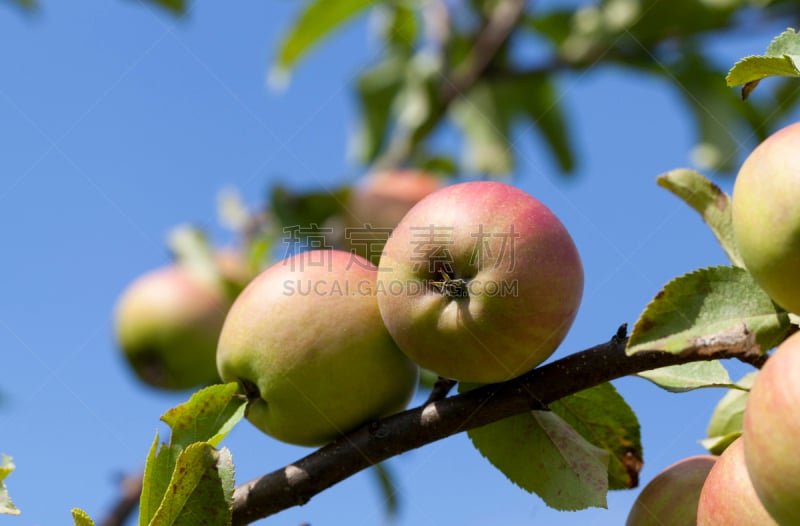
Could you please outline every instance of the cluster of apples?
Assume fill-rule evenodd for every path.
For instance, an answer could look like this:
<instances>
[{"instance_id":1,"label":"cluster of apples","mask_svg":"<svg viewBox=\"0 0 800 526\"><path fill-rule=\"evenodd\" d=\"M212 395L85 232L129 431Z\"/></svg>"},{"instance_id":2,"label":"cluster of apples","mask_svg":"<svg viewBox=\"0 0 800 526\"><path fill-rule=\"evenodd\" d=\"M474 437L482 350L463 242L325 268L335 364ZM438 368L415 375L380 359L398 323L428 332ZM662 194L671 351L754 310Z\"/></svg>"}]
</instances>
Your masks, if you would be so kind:
<instances>
[{"instance_id":1,"label":"cluster of apples","mask_svg":"<svg viewBox=\"0 0 800 526\"><path fill-rule=\"evenodd\" d=\"M796 333L778 346L758 375L749 394L744 414L742 435L729 445L719 458L711 456L692 457L669 467L655 478L640 494L628 518L628 526L666 525L741 526L800 525L800 456L796 450L800 429L800 333ZM732 214L734 233L743 263L755 280L777 304L791 313L800 314L800 178L800 122L780 130L766 139L749 155L740 170L735 183L732 201Z\"/></svg>"},{"instance_id":2,"label":"cluster of apples","mask_svg":"<svg viewBox=\"0 0 800 526\"><path fill-rule=\"evenodd\" d=\"M404 409L416 390L419 365L441 376L476 384L508 380L530 370L552 354L568 332L577 312L583 289L583 268L572 238L557 217L534 197L512 186L497 182L471 182L444 186L440 178L417 171L398 171L373 174L355 188L346 207L346 225L369 232L369 251L362 244L336 249L303 251L273 265L255 277L235 272L234 256L219 258L220 276L246 285L235 298L179 264L143 276L128 288L117 305L117 338L135 372L148 384L167 389L183 389L220 381L238 381L250 400L247 419L269 435L289 443L311 446L322 445L368 422Z\"/></svg>"},{"instance_id":3,"label":"cluster of apples","mask_svg":"<svg viewBox=\"0 0 800 526\"><path fill-rule=\"evenodd\" d=\"M216 252L214 259L216 273L212 274L199 272L192 266L179 262L151 271L141 276L128 286L118 301L115 316L116 340L136 376L147 385L166 390L181 390L219 382L215 361L217 341L227 313L236 295L253 277L240 253L227 249Z\"/></svg>"},{"instance_id":4,"label":"cluster of apples","mask_svg":"<svg viewBox=\"0 0 800 526\"><path fill-rule=\"evenodd\" d=\"M233 304L222 329L217 352L217 366L223 381L239 381L251 401L246 417L266 434L290 443L312 446L326 443L366 423L404 409L416 389L418 366L460 381L488 383L511 379L533 368L549 356L563 340L577 312L583 289L583 270L574 242L558 218L535 198L514 187L498 182L469 182L444 187L427 195L405 214L384 245L378 266L351 252L336 250L305 251L271 266L252 281Z\"/></svg>"},{"instance_id":5,"label":"cluster of apples","mask_svg":"<svg viewBox=\"0 0 800 526\"><path fill-rule=\"evenodd\" d=\"M138 379L149 386L164 390L183 390L220 382L216 364L216 347L226 315L236 297L255 276L241 249L223 248L214 253L215 273L204 272L180 261L144 274L131 283L122 293L117 303L115 315L115 335L118 346ZM343 223L349 227L366 224L371 225L370 244L345 242L345 248L373 260L367 248L379 253L391 230L415 203L441 186L442 179L422 171L395 170L373 173L366 177L356 186L344 208L346 212Z\"/></svg>"}]
</instances>

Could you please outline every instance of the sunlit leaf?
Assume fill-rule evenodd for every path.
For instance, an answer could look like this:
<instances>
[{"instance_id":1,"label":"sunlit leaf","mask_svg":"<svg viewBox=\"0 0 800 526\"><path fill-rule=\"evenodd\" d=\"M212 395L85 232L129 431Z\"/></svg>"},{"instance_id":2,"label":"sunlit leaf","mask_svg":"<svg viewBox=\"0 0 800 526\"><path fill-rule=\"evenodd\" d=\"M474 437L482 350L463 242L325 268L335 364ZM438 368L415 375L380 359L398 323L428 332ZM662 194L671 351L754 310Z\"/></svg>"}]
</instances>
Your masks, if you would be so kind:
<instances>
[{"instance_id":1,"label":"sunlit leaf","mask_svg":"<svg viewBox=\"0 0 800 526\"><path fill-rule=\"evenodd\" d=\"M500 103L488 85L480 84L471 90L468 95L456 100L451 107L452 116L465 135L466 141L464 152L465 162L470 169L479 173L494 175L507 175L513 167L513 159L510 147L509 124L499 107Z\"/></svg>"},{"instance_id":2,"label":"sunlit leaf","mask_svg":"<svg viewBox=\"0 0 800 526\"><path fill-rule=\"evenodd\" d=\"M15 466L11 457L4 454L0 456L0 514L16 515L20 515L20 510L16 508L11 499L4 481L14 470Z\"/></svg>"},{"instance_id":3,"label":"sunlit leaf","mask_svg":"<svg viewBox=\"0 0 800 526\"><path fill-rule=\"evenodd\" d=\"M181 225L169 231L168 240L168 245L178 261L187 267L196 275L210 283L217 283L220 278L219 273L210 244L204 232L192 225Z\"/></svg>"},{"instance_id":4,"label":"sunlit leaf","mask_svg":"<svg viewBox=\"0 0 800 526\"><path fill-rule=\"evenodd\" d=\"M218 451L207 443L196 443L188 446L178 457L172 477L168 485L169 489L149 526L194 526L201 524L212 526L227 526L231 525L234 482L233 465L230 453L225 447Z\"/></svg>"},{"instance_id":5,"label":"sunlit leaf","mask_svg":"<svg viewBox=\"0 0 800 526\"><path fill-rule=\"evenodd\" d=\"M648 380L669 392L681 393L701 388L718 387L730 387L734 385L725 367L718 361L710 361L706 362L693 362L646 371L640 372L638 376Z\"/></svg>"},{"instance_id":6,"label":"sunlit leaf","mask_svg":"<svg viewBox=\"0 0 800 526\"><path fill-rule=\"evenodd\" d=\"M393 55L367 71L358 78L357 89L361 106L361 124L356 141L355 149L359 158L367 162L374 160L381 150L388 136L392 113L393 102L403 86L405 75L406 59L398 55Z\"/></svg>"},{"instance_id":7,"label":"sunlit leaf","mask_svg":"<svg viewBox=\"0 0 800 526\"><path fill-rule=\"evenodd\" d=\"M376 0L311 0L306 3L299 17L292 25L280 45L274 67L282 71L290 70L299 59L322 40L326 36L338 27L376 2Z\"/></svg>"},{"instance_id":8,"label":"sunlit leaf","mask_svg":"<svg viewBox=\"0 0 800 526\"><path fill-rule=\"evenodd\" d=\"M148 454L144 470L142 490L139 501L139 526L148 526L155 515L165 495L177 461L181 451L180 447L160 444L157 432Z\"/></svg>"},{"instance_id":9,"label":"sunlit leaf","mask_svg":"<svg viewBox=\"0 0 800 526\"><path fill-rule=\"evenodd\" d=\"M759 81L767 77L776 76L795 77L800 76L800 34L789 28L774 39L768 47L764 55L755 55L746 57L737 62L731 69L726 77L726 82L729 87L745 85L742 94L743 98L746 98Z\"/></svg>"},{"instance_id":10,"label":"sunlit leaf","mask_svg":"<svg viewBox=\"0 0 800 526\"><path fill-rule=\"evenodd\" d=\"M75 526L94 526L94 522L86 512L77 508L73 508L71 512L74 523Z\"/></svg>"},{"instance_id":11,"label":"sunlit leaf","mask_svg":"<svg viewBox=\"0 0 800 526\"><path fill-rule=\"evenodd\" d=\"M748 374L736 383L737 388L729 391L722 398L715 408L707 428L707 438L701 442L712 454L720 455L727 446L741 434L743 427L743 419L749 392L757 375L757 371Z\"/></svg>"},{"instance_id":12,"label":"sunlit leaf","mask_svg":"<svg viewBox=\"0 0 800 526\"><path fill-rule=\"evenodd\" d=\"M239 385L235 382L210 386L194 393L188 401L167 411L160 419L171 427L170 445L185 448L195 442L206 442L216 447L232 429L243 418L247 400L238 395Z\"/></svg>"},{"instance_id":13,"label":"sunlit leaf","mask_svg":"<svg viewBox=\"0 0 800 526\"><path fill-rule=\"evenodd\" d=\"M693 350L710 351L741 344L753 337L763 352L781 342L790 326L787 314L775 305L763 290L755 282L746 270L736 267L713 267L694 271L670 281L646 308L637 321L628 342L627 352L631 354L648 350L660 350L677 354Z\"/></svg>"},{"instance_id":14,"label":"sunlit leaf","mask_svg":"<svg viewBox=\"0 0 800 526\"><path fill-rule=\"evenodd\" d=\"M731 262L736 266L743 267L733 231L730 197L711 181L693 170L677 169L661 175L657 178L657 183L680 198L701 215L721 245Z\"/></svg>"}]
</instances>

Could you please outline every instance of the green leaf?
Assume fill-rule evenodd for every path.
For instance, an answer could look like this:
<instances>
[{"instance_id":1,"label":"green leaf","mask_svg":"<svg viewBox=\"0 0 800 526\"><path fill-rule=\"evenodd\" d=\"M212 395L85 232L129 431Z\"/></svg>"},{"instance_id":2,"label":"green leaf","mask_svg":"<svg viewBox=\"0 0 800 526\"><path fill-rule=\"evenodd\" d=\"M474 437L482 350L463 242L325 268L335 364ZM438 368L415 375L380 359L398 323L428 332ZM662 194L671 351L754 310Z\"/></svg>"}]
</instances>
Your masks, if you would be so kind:
<instances>
[{"instance_id":1,"label":"green leaf","mask_svg":"<svg viewBox=\"0 0 800 526\"><path fill-rule=\"evenodd\" d=\"M181 452L179 447L164 445L159 445L159 436L157 432L155 438L148 455L144 470L142 491L139 503L139 526L149 526L159 507L167 491L178 458Z\"/></svg>"},{"instance_id":2,"label":"green leaf","mask_svg":"<svg viewBox=\"0 0 800 526\"><path fill-rule=\"evenodd\" d=\"M235 382L224 384L218 384L202 389L191 396L190 400L167 411L160 419L171 427L170 445L184 448L195 442L207 442L215 448L243 417L246 405L246 400L238 394L239 385Z\"/></svg>"},{"instance_id":3,"label":"green leaf","mask_svg":"<svg viewBox=\"0 0 800 526\"><path fill-rule=\"evenodd\" d=\"M548 76L543 74L511 74L509 78L502 77L488 81L503 126L508 130L514 122L519 121L527 127L533 126L540 132L541 136L549 147L561 169L566 172L572 171L575 163L569 133L569 127L560 105L561 96Z\"/></svg>"},{"instance_id":4,"label":"green leaf","mask_svg":"<svg viewBox=\"0 0 800 526\"><path fill-rule=\"evenodd\" d=\"M509 123L504 117L499 106L500 101L496 98L488 85L484 83L476 85L466 96L455 99L450 111L454 121L459 125L466 137L465 162L475 172L493 175L507 175L513 167L513 160L509 140Z\"/></svg>"},{"instance_id":5,"label":"green leaf","mask_svg":"<svg viewBox=\"0 0 800 526\"><path fill-rule=\"evenodd\" d=\"M312 0L307 2L302 12L297 20L292 26L279 47L276 61L274 66L279 72L283 73L292 68L299 59L331 32L339 26L376 2L376 0Z\"/></svg>"},{"instance_id":6,"label":"green leaf","mask_svg":"<svg viewBox=\"0 0 800 526\"><path fill-rule=\"evenodd\" d=\"M609 489L625 489L636 487L638 483L638 474L641 467L643 458L639 424L636 415L623 398L610 383L605 383L569 396L550 404L550 409L576 430L586 440L609 453L608 474Z\"/></svg>"},{"instance_id":7,"label":"green leaf","mask_svg":"<svg viewBox=\"0 0 800 526\"><path fill-rule=\"evenodd\" d=\"M94 522L87 513L80 509L74 507L71 512L74 523L75 526L94 526Z\"/></svg>"},{"instance_id":8,"label":"green leaf","mask_svg":"<svg viewBox=\"0 0 800 526\"><path fill-rule=\"evenodd\" d=\"M731 208L731 202L729 196L711 181L695 171L686 169L677 169L658 176L657 183L679 197L692 208L699 213L719 242L732 264L744 268L733 232Z\"/></svg>"},{"instance_id":9,"label":"green leaf","mask_svg":"<svg viewBox=\"0 0 800 526\"><path fill-rule=\"evenodd\" d=\"M316 231L308 234L312 236L324 236L327 232L322 227L329 218L341 214L348 200L350 188L333 189L320 192L295 192L280 184L276 184L272 189L270 195L270 202L271 208L284 230L284 236L288 237L287 228ZM320 227L315 229L314 225Z\"/></svg>"},{"instance_id":10,"label":"green leaf","mask_svg":"<svg viewBox=\"0 0 800 526\"><path fill-rule=\"evenodd\" d=\"M640 316L634 327L627 346L628 354L649 350L660 350L677 354L694 350L709 351L741 344L751 337L765 351L782 341L790 325L788 315L774 304L746 270L736 267L711 267L697 270L675 279L667 284L651 302Z\"/></svg>"},{"instance_id":11,"label":"green leaf","mask_svg":"<svg viewBox=\"0 0 800 526\"><path fill-rule=\"evenodd\" d=\"M706 439L700 441L700 444L709 451L712 455L721 455L725 450L731 444L743 434L740 432L734 432L726 435L718 436Z\"/></svg>"},{"instance_id":12,"label":"green leaf","mask_svg":"<svg viewBox=\"0 0 800 526\"><path fill-rule=\"evenodd\" d=\"M749 393L758 372L752 372L743 377L736 385L736 389L729 390L716 406L707 427L707 439L701 443L714 454L719 454L737 437L741 434L743 427L743 418Z\"/></svg>"},{"instance_id":13,"label":"green leaf","mask_svg":"<svg viewBox=\"0 0 800 526\"><path fill-rule=\"evenodd\" d=\"M718 361L709 361L707 362L695 362L665 367L639 373L636 375L652 382L670 392L679 393L690 391L695 389L713 387L733 387L734 385L725 367Z\"/></svg>"},{"instance_id":14,"label":"green leaf","mask_svg":"<svg viewBox=\"0 0 800 526\"><path fill-rule=\"evenodd\" d=\"M149 526L194 526L201 524L212 526L227 526L231 525L234 482L234 471L230 452L225 448L218 451L208 443L196 443L188 446L178 457L174 472L168 486L169 490Z\"/></svg>"},{"instance_id":15,"label":"green leaf","mask_svg":"<svg viewBox=\"0 0 800 526\"><path fill-rule=\"evenodd\" d=\"M399 506L398 499L399 494L397 490L393 475L386 462L374 464L371 471L375 477L375 480L381 492L385 507L385 513L388 518L396 517Z\"/></svg>"},{"instance_id":16,"label":"green leaf","mask_svg":"<svg viewBox=\"0 0 800 526\"><path fill-rule=\"evenodd\" d=\"M225 188L217 193L217 215L219 223L226 228L235 232L241 231L247 228L251 222L251 215L244 201L240 192L235 188Z\"/></svg>"},{"instance_id":17,"label":"green leaf","mask_svg":"<svg viewBox=\"0 0 800 526\"><path fill-rule=\"evenodd\" d=\"M772 41L764 55L755 55L743 58L734 65L726 76L726 84L730 87L741 85L745 85L743 92L743 98L747 98L750 92L760 80L773 76L795 77L800 76L800 34L789 28L778 36Z\"/></svg>"},{"instance_id":18,"label":"green leaf","mask_svg":"<svg viewBox=\"0 0 800 526\"><path fill-rule=\"evenodd\" d=\"M565 172L571 172L575 166L575 158L570 137L570 129L566 118L561 108L560 100L563 96L551 81L549 77L544 75L525 76L517 82L517 89L524 90L523 103L522 108L525 114L538 129L553 153L561 169Z\"/></svg>"},{"instance_id":19,"label":"green leaf","mask_svg":"<svg viewBox=\"0 0 800 526\"><path fill-rule=\"evenodd\" d=\"M209 241L203 231L191 225L182 225L172 229L168 236L168 244L171 251L179 262L189 268L191 272L210 283L218 283L221 279Z\"/></svg>"},{"instance_id":20,"label":"green leaf","mask_svg":"<svg viewBox=\"0 0 800 526\"><path fill-rule=\"evenodd\" d=\"M418 151L412 161L411 165L417 167L423 171L443 177L454 177L458 172L458 167L456 163L452 158L445 156L430 156Z\"/></svg>"},{"instance_id":21,"label":"green leaf","mask_svg":"<svg viewBox=\"0 0 800 526\"><path fill-rule=\"evenodd\" d=\"M388 135L391 120L393 103L404 83L405 71L408 62L405 57L398 55L391 55L387 59L370 69L360 76L357 82L357 91L361 107L361 124L356 140L355 148L358 156L362 161L369 162L373 161L380 152Z\"/></svg>"},{"instance_id":22,"label":"green leaf","mask_svg":"<svg viewBox=\"0 0 800 526\"><path fill-rule=\"evenodd\" d=\"M148 0L171 12L178 15L186 13L187 2L184 0Z\"/></svg>"},{"instance_id":23,"label":"green leaf","mask_svg":"<svg viewBox=\"0 0 800 526\"><path fill-rule=\"evenodd\" d=\"M541 497L548 506L560 510L577 510L592 507L606 507L606 496L608 489L608 453L586 441L581 435L554 412L533 411L512 417L469 431L468 435L481 454L518 486Z\"/></svg>"},{"instance_id":24,"label":"green leaf","mask_svg":"<svg viewBox=\"0 0 800 526\"><path fill-rule=\"evenodd\" d=\"M418 31L418 25L415 11L409 3L394 2L384 8L387 12L387 21L384 27L383 37L384 41L389 48L399 51L406 55L410 55L414 48L416 42Z\"/></svg>"},{"instance_id":25,"label":"green leaf","mask_svg":"<svg viewBox=\"0 0 800 526\"><path fill-rule=\"evenodd\" d=\"M12 457L2 454L4 455L0 455L0 514L15 515L19 515L20 511L13 503L9 495L6 487L4 481L14 470L15 468Z\"/></svg>"}]
</instances>

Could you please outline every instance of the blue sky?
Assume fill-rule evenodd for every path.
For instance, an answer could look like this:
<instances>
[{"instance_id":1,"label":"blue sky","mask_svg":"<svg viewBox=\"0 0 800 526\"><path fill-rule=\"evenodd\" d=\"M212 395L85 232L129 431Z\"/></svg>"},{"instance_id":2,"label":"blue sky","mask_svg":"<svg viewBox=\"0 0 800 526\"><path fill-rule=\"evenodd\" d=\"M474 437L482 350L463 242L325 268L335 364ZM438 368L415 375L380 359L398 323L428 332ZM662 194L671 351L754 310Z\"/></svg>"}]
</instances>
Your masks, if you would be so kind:
<instances>
[{"instance_id":1,"label":"blue sky","mask_svg":"<svg viewBox=\"0 0 800 526\"><path fill-rule=\"evenodd\" d=\"M362 19L302 63L284 94L266 87L269 57L297 6L287 1L242 2L233 7L198 1L183 22L138 1L43 2L39 12L29 17L4 5L0 10L0 236L4 253L0 261L0 451L13 456L18 469L7 481L23 516L2 523L33 525L67 524L71 507L82 507L98 520L117 496L117 476L140 468L163 413L188 395L159 393L137 384L115 349L111 332L112 308L120 292L135 276L168 262L164 236L171 227L188 221L206 226L220 245L232 241L216 220L215 197L221 189L235 186L252 206L260 202L271 182L288 177L297 188L320 189L355 180L362 170L347 158L348 137L357 124L350 80L378 54ZM581 166L571 181L563 179L533 133L521 134L515 146L521 162L512 181L547 204L571 231L585 264L586 284L582 309L558 356L605 341L623 321L632 324L649 300L673 277L699 267L726 263L724 254L694 213L654 183L658 173L687 165L694 138L692 124L674 91L653 79L604 68L562 78L559 86L574 133ZM613 492L607 509L560 514L516 487L482 459L462 434L393 459L402 509L396 524L621 524L637 492ZM671 395L638 378L614 383L639 414L645 450L644 483L673 461L704 452L698 444L721 390ZM264 523L368 525L384 523L382 500L368 473L359 475ZM311 450L279 444L244 422L228 437L240 483L296 460ZM762 51L779 28L725 43L724 60ZM733 178L715 179L728 192ZM735 378L747 370L734 365ZM753 144L742 142L743 156Z\"/></svg>"}]
</instances>

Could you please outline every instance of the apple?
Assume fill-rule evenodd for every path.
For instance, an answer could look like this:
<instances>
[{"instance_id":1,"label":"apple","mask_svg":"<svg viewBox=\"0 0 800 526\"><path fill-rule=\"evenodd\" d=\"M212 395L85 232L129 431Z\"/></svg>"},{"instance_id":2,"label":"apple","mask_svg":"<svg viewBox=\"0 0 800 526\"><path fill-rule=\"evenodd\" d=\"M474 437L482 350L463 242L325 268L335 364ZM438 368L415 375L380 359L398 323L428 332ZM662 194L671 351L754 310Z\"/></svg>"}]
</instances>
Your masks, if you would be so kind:
<instances>
[{"instance_id":1,"label":"apple","mask_svg":"<svg viewBox=\"0 0 800 526\"><path fill-rule=\"evenodd\" d=\"M701 492L697 512L697 526L769 526L777 524L764 508L753 487L745 462L742 436L728 446L709 473Z\"/></svg>"},{"instance_id":2,"label":"apple","mask_svg":"<svg viewBox=\"0 0 800 526\"><path fill-rule=\"evenodd\" d=\"M230 251L221 251L216 257L221 279L217 283L202 276L184 264L175 264L146 273L129 285L118 300L115 315L115 333L117 342L137 376L146 384L163 389L180 390L218 382L215 358L217 341L228 309L233 301L231 287L241 287L248 277L241 257Z\"/></svg>"},{"instance_id":3,"label":"apple","mask_svg":"<svg viewBox=\"0 0 800 526\"><path fill-rule=\"evenodd\" d=\"M443 179L420 170L398 169L371 173L364 178L354 187L347 205L346 217L345 248L377 264L390 231L395 227L409 210L420 200L443 186Z\"/></svg>"},{"instance_id":4,"label":"apple","mask_svg":"<svg viewBox=\"0 0 800 526\"><path fill-rule=\"evenodd\" d=\"M735 237L744 264L755 280L779 306L793 313L800 313L800 209L797 205L800 200L800 123L796 123L774 133L759 145L747 158L740 169L734 187L732 201L732 218Z\"/></svg>"},{"instance_id":5,"label":"apple","mask_svg":"<svg viewBox=\"0 0 800 526\"><path fill-rule=\"evenodd\" d=\"M701 455L687 458L672 464L656 476L641 492L634 503L626 522L626 526L696 526L698 503L702 487L717 458L710 455Z\"/></svg>"},{"instance_id":6,"label":"apple","mask_svg":"<svg viewBox=\"0 0 800 526\"><path fill-rule=\"evenodd\" d=\"M532 196L512 186L498 182L482 181L457 184L440 189L423 199L406 214L387 242L380 261L378 276L378 304L386 326L399 347L417 363L441 376L465 382L490 383L511 379L533 368L552 354L566 335L577 313L583 291L583 269L575 244L564 226L550 210Z\"/></svg>"},{"instance_id":7,"label":"apple","mask_svg":"<svg viewBox=\"0 0 800 526\"><path fill-rule=\"evenodd\" d=\"M217 359L219 374L225 382L238 381L249 399L247 419L271 437L293 444L309 446L321 445L378 418L403 410L411 399L417 383L418 368L396 346L382 323L375 294L376 267L357 255L337 250L318 250L298 254L268 268L252 281L235 301L225 321L219 341Z\"/></svg>"},{"instance_id":8,"label":"apple","mask_svg":"<svg viewBox=\"0 0 800 526\"><path fill-rule=\"evenodd\" d=\"M746 463L754 488L769 513L781 524L800 524L800 457L797 452L797 441L800 436L800 370L800 333L795 333L780 345L758 374L749 394L744 416L743 446Z\"/></svg>"}]
</instances>

